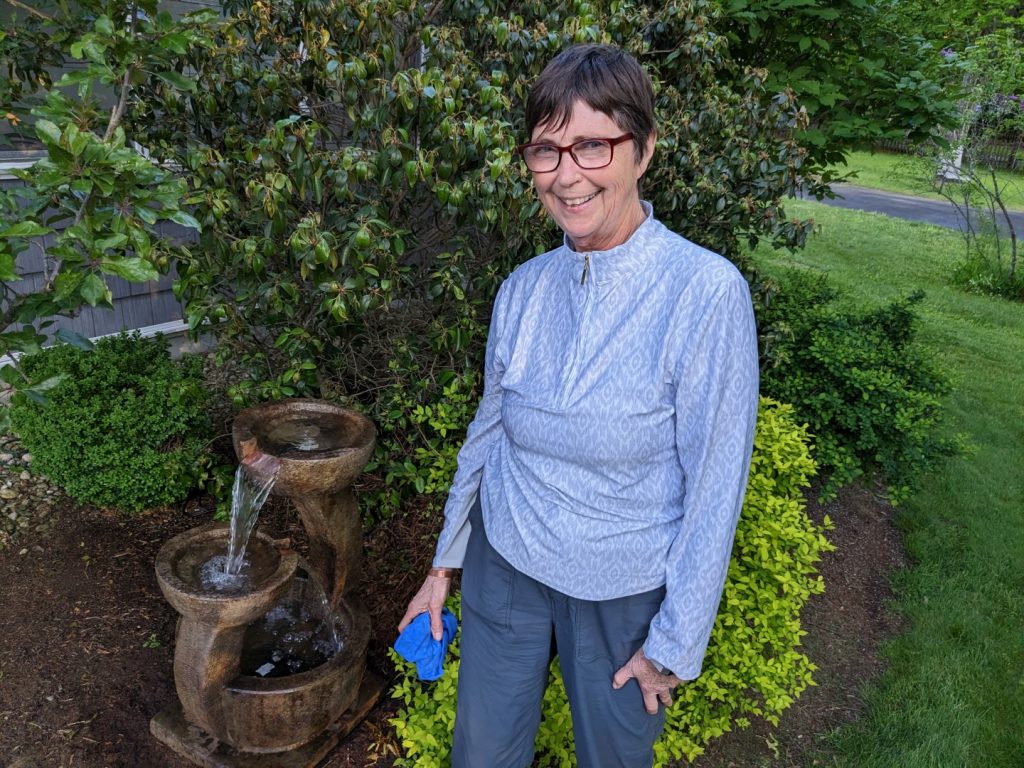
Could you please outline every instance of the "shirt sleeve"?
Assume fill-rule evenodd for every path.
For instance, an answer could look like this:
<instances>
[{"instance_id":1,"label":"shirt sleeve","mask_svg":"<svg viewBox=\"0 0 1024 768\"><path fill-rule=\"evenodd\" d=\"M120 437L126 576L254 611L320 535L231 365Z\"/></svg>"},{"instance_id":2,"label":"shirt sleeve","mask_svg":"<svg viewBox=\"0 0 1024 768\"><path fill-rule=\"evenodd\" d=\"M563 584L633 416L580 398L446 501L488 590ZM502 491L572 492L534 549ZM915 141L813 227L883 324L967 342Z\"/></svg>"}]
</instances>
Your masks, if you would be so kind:
<instances>
[{"instance_id":1,"label":"shirt sleeve","mask_svg":"<svg viewBox=\"0 0 1024 768\"><path fill-rule=\"evenodd\" d=\"M437 543L433 566L460 568L464 559L470 532L469 512L478 497L485 463L488 455L501 434L501 411L502 391L501 382L504 366L497 351L506 305L506 282L501 287L495 300L485 353L484 390L475 416L467 430L467 436L457 456L457 468L445 507L445 522Z\"/></svg>"},{"instance_id":2,"label":"shirt sleeve","mask_svg":"<svg viewBox=\"0 0 1024 768\"><path fill-rule=\"evenodd\" d=\"M682 526L669 550L666 567L666 595L658 614L653 618L644 647L645 654L686 681L699 676L727 574L736 525L743 502L752 448L758 397L757 341L751 301L746 281L737 273L712 301L678 367L676 402L676 445L685 480Z\"/></svg>"}]
</instances>

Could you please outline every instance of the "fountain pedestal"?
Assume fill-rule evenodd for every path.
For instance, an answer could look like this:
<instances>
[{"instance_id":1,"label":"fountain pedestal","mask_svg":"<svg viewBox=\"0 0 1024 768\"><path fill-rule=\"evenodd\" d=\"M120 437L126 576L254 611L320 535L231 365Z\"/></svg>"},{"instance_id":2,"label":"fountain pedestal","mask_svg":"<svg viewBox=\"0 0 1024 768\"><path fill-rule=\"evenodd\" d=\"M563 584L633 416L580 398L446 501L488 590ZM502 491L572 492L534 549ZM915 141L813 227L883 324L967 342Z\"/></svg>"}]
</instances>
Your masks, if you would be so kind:
<instances>
[{"instance_id":1,"label":"fountain pedestal","mask_svg":"<svg viewBox=\"0 0 1024 768\"><path fill-rule=\"evenodd\" d=\"M227 551L227 528L206 526L168 540L157 556L157 575L162 591L181 616L176 634L175 681L179 701L152 719L151 733L179 754L206 768L313 768L374 707L385 683L364 669L371 622L355 595L361 564L362 534L352 482L362 470L374 449L375 433L372 423L358 413L322 401L297 399L264 404L243 411L234 421L233 440L240 459L255 449L278 460L273 493L291 498L310 539L309 559L300 558L283 544L257 532L252 557L256 564L246 590L215 593L199 584L198 571L205 559ZM240 662L248 626L271 610L300 577L303 570L324 586L329 610L343 648L320 665L296 674L270 678L240 673Z\"/></svg>"}]
</instances>

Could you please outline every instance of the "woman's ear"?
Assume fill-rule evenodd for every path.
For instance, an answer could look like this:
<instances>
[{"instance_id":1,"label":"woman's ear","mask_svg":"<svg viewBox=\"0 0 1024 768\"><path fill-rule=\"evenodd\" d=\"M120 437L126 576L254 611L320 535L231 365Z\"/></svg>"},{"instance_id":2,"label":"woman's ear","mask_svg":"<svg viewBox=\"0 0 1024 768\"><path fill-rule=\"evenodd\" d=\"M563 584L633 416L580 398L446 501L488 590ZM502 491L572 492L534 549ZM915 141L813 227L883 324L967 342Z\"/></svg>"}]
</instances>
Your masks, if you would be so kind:
<instances>
[{"instance_id":1,"label":"woman's ear","mask_svg":"<svg viewBox=\"0 0 1024 768\"><path fill-rule=\"evenodd\" d=\"M637 179L639 180L644 174L649 166L654 154L657 137L656 131L652 131L648 136L643 156L638 164L637 171Z\"/></svg>"}]
</instances>

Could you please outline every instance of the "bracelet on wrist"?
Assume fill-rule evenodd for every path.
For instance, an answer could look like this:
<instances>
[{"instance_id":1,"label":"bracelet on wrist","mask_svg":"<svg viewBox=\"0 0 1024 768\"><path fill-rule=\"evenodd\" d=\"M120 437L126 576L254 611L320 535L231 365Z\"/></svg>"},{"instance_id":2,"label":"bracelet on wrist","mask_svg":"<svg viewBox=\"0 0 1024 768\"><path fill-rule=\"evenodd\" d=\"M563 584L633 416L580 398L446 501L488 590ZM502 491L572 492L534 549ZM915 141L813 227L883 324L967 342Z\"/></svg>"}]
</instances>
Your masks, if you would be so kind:
<instances>
[{"instance_id":1,"label":"bracelet on wrist","mask_svg":"<svg viewBox=\"0 0 1024 768\"><path fill-rule=\"evenodd\" d=\"M438 577L450 579L458 573L458 569L454 568L438 567L433 567L428 570L428 575Z\"/></svg>"}]
</instances>

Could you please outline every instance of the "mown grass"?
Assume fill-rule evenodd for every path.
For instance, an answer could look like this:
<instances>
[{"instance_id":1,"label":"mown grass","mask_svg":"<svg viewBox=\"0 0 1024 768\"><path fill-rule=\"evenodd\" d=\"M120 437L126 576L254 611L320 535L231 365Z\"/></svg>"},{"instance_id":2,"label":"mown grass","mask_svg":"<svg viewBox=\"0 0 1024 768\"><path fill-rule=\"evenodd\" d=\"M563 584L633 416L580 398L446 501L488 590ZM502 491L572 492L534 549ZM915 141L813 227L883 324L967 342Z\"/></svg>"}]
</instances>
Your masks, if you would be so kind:
<instances>
[{"instance_id":1,"label":"mown grass","mask_svg":"<svg viewBox=\"0 0 1024 768\"><path fill-rule=\"evenodd\" d=\"M898 600L894 608L908 619L908 631L885 645L886 673L864 692L868 708L862 719L830 737L835 754L827 758L843 768L1019 768L1024 765L1024 364L1024 306L1001 299L961 293L946 278L963 249L958 233L936 227L800 201L792 203L790 213L813 217L820 228L805 250L795 254L757 250L754 260L770 273L786 268L821 271L853 301L875 304L922 287L928 296L920 306L920 337L954 381L955 391L949 400L949 430L967 435L972 451L927 480L924 489L899 508L896 515L912 564L893 578Z\"/></svg>"},{"instance_id":2,"label":"mown grass","mask_svg":"<svg viewBox=\"0 0 1024 768\"><path fill-rule=\"evenodd\" d=\"M853 152L848 158L848 164L832 166L832 170L844 175L852 172L856 174L849 182L860 186L937 199L945 199L934 184L935 172L934 162L927 158L889 153ZM1010 210L1024 210L1024 174L997 170L996 177L1003 192L1003 200Z\"/></svg>"}]
</instances>

